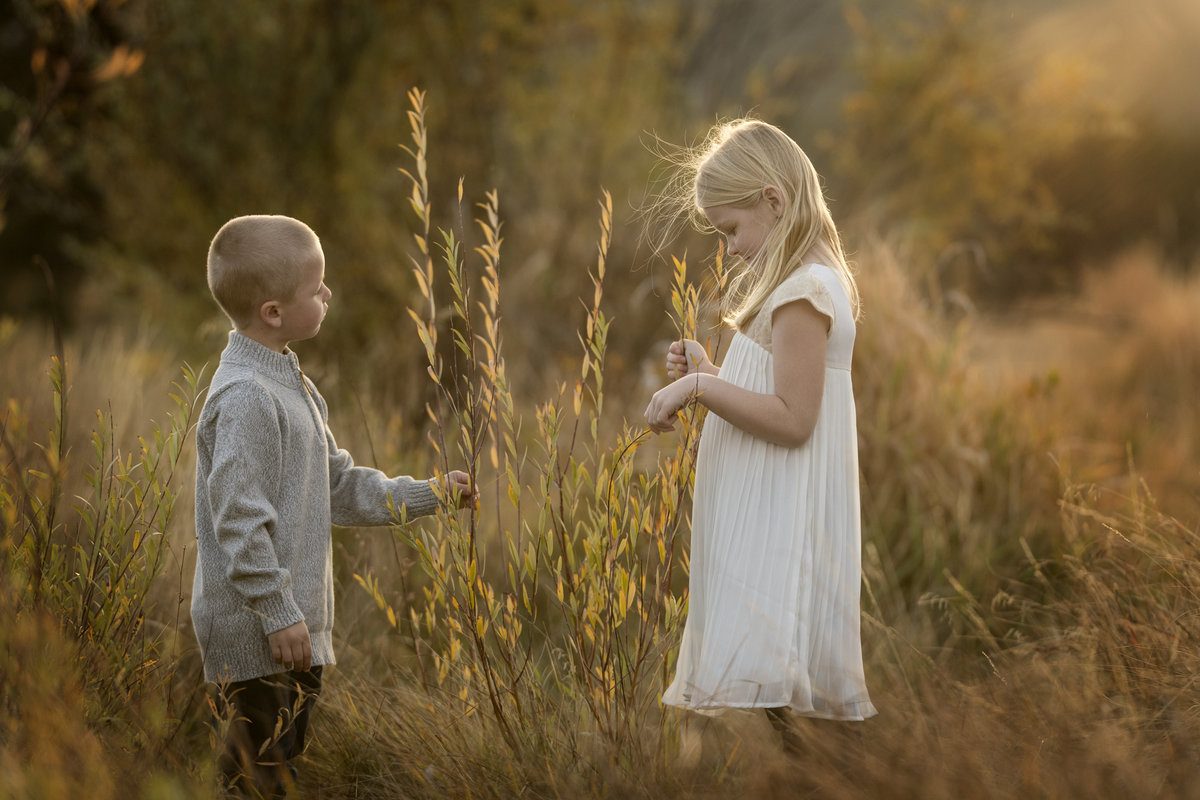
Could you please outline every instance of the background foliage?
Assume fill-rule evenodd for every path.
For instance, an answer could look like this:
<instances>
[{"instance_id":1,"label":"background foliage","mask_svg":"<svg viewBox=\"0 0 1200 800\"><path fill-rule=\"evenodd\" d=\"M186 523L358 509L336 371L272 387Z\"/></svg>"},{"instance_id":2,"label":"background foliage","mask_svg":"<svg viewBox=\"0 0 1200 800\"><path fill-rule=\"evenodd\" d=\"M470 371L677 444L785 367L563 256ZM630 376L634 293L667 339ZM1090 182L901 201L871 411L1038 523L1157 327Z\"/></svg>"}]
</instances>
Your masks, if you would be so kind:
<instances>
[{"instance_id":1,"label":"background foliage","mask_svg":"<svg viewBox=\"0 0 1200 800\"><path fill-rule=\"evenodd\" d=\"M0 260L9 288L2 301L5 313L43 319L48 307L45 271L57 276L61 319L73 327L143 319L195 357L218 346L224 325L207 297L200 266L211 232L237 213L271 211L303 217L323 236L342 319L315 347L321 355L354 351L366 356L338 364L354 378L398 373L420 360L420 349L402 329L383 327L416 290L403 266L408 246L397 144L408 88L419 85L438 98L428 120L441 145L431 156L433 206L448 210L460 176L481 190L494 187L523 220L505 232L512 261L506 311L528 323L512 333L552 363L574 345L563 333L578 324L592 237L585 223L602 187L615 198L616 225L632 228L654 164L651 137L687 142L716 116L756 111L786 127L820 163L840 219L905 233L912 270L969 290L973 301L989 303L1074 284L1083 262L1148 239L1186 267L1197 244L1196 106L1180 76L1195 68L1196 11L1180 0L1154 0L1152 14L1131 14L1118 3L869 2L751 3L606 0L581 6L568 0L495 3L323 2L195 4L189 0L15 0L0 21L3 71ZM614 237L614 258L624 266L609 287L625 312L612 342L614 358L631 367L665 325L660 308L671 271L632 235ZM396 369L362 369L381 358ZM1106 44L1118 28L1126 40Z\"/></svg>"}]
</instances>

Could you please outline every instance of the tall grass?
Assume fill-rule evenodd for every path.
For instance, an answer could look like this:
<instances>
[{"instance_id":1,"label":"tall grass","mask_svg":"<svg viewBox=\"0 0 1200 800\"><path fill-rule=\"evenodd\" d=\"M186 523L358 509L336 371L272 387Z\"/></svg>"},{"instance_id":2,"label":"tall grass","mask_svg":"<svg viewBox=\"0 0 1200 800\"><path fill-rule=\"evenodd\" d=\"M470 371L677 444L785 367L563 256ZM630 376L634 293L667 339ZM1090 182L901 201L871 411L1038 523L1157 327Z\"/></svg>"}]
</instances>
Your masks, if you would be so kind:
<instances>
[{"instance_id":1,"label":"tall grass","mask_svg":"<svg viewBox=\"0 0 1200 800\"><path fill-rule=\"evenodd\" d=\"M759 719L737 713L708 728L697 765L676 764L683 715L659 706L686 607L688 512L700 415L689 410L678 434L655 438L627 419L642 401L606 391L607 343L613 324L604 289L615 216L607 194L598 203L598 244L575 362L550 396L536 402L513 394L512 370L542 369L504 347L501 208L496 192L483 193L469 223L437 224L429 200L424 95L412 93L409 181L418 231L411 268L422 291L408 319L422 342L436 399L426 408L435 470L468 469L481 492L479 507L397 528L356 557L356 532L335 531L340 572L354 573L339 598L339 630L384 630L386 635L339 641L343 664L329 675L301 776L301 796L328 798L453 797L1189 797L1200 776L1196 591L1200 546L1195 527L1158 505L1146 483L1081 483L1086 452L1062 436L1081 432L1053 382L999 385L973 363L971 319L948 320L926 306L903 270L903 254L885 238L864 238L858 254L866 310L856 355L865 538L864 635L869 684L881 715L865 724L862 753L816 722L799 731L804 755L789 761ZM203 371L182 370L165 419L137 440L128 394L105 404L90 374L83 402L108 409L82 427L64 357L51 361L49 375L17 382L38 347L2 336L12 396L0 421L0 577L0 797L206 797L213 770L195 648L183 612L190 529L171 520L190 503L187 441ZM675 261L670 304L677 335L705 339L712 328L694 269ZM1114 363L1106 386L1118 397L1152 379L1133 367L1153 356L1186 371L1189 363L1153 343L1178 340L1179 325L1129 345L1138 357ZM148 354L130 346L105 373L125 375ZM1155 393L1164 414L1183 416L1186 391ZM46 397L33 412L28 380Z\"/></svg>"},{"instance_id":2,"label":"tall grass","mask_svg":"<svg viewBox=\"0 0 1200 800\"><path fill-rule=\"evenodd\" d=\"M43 440L30 429L43 421L12 398L0 419L0 606L6 619L0 673L0 706L5 710L2 743L5 766L2 787L10 796L53 797L81 794L92 797L113 797L155 777L179 735L191 726L185 711L177 706L176 680L182 664L170 649L176 632L155 617L156 586L171 558L166 533L182 489L179 470L194 414L201 374L184 365L165 421L130 447L119 445L111 414L96 412L87 453L76 453L70 446L67 366L61 352L50 360L48 376L52 415Z\"/></svg>"},{"instance_id":3,"label":"tall grass","mask_svg":"<svg viewBox=\"0 0 1200 800\"><path fill-rule=\"evenodd\" d=\"M935 612L995 593L1004 570L1024 563L1024 548L1049 545L1058 526L1058 501L1066 481L1055 458L1057 423L1030 413L1039 406L1025 391L1000 393L973 362L966 329L971 321L947 318L924 300L903 268L903 251L882 238L867 237L858 255L865 313L856 345L855 382L859 421L866 610L906 629L906 635L923 647L953 645L953 636L977 634L961 614ZM922 606L935 605L933 616Z\"/></svg>"},{"instance_id":4,"label":"tall grass","mask_svg":"<svg viewBox=\"0 0 1200 800\"><path fill-rule=\"evenodd\" d=\"M464 464L482 491L480 507L459 513L437 528L402 528L426 577L422 603L406 610L382 591L376 575L357 576L418 657L417 670L426 692L455 709L454 717L468 739L491 737L521 763L543 764L550 757L576 762L584 751L630 776L658 759L663 725L657 699L685 600L679 593L696 436L695 416L687 415L677 444L648 471L635 468L634 454L650 440L647 429L614 424L605 415L604 367L610 320L602 305L613 207L607 193L600 204L599 243L577 374L534 410L534 425L528 429L509 388L499 315L501 229L497 194L489 192L478 208L474 274L463 251L463 232L442 228L431 234L426 177L423 95L412 93L413 208L421 224L414 270L424 296L425 313L411 312L428 357L428 375L440 388L439 402L428 409L435 433L429 438L445 470ZM681 334L695 335L698 293L687 285L685 264L676 262L675 299ZM448 277L445 323L434 291L436 267ZM439 347L439 337L452 339L452 364Z\"/></svg>"}]
</instances>

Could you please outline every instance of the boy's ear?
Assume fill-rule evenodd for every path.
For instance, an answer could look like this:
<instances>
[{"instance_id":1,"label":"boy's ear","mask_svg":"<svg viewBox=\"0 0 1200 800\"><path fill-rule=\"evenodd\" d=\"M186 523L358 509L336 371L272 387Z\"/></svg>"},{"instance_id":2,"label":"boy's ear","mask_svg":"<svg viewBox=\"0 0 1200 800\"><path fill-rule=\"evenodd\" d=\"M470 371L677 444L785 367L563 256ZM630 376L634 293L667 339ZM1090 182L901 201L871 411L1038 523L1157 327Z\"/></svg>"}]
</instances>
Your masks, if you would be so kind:
<instances>
[{"instance_id":1,"label":"boy's ear","mask_svg":"<svg viewBox=\"0 0 1200 800\"><path fill-rule=\"evenodd\" d=\"M782 216L784 210L783 195L779 188L773 185L768 185L763 190L762 197L776 217Z\"/></svg>"},{"instance_id":2,"label":"boy's ear","mask_svg":"<svg viewBox=\"0 0 1200 800\"><path fill-rule=\"evenodd\" d=\"M281 324L281 310L279 302L275 300L268 300L262 304L259 311L261 320L270 327L279 327Z\"/></svg>"}]
</instances>

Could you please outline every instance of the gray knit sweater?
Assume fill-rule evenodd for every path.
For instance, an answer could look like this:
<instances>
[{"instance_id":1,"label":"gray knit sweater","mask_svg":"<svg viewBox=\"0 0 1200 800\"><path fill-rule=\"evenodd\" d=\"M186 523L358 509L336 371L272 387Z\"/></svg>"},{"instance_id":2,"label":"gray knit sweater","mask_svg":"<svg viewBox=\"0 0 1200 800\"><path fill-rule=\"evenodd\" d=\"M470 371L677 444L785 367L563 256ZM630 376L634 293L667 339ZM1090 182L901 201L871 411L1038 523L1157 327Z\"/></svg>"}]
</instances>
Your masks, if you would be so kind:
<instances>
[{"instance_id":1,"label":"gray knit sweater","mask_svg":"<svg viewBox=\"0 0 1200 800\"><path fill-rule=\"evenodd\" d=\"M390 478L378 470L355 466L348 452L338 448L327 424L327 408L315 385L302 375L295 353L278 353L233 331L210 386L197 428L196 525L198 548L191 613L208 681L242 681L283 671L272 659L267 635L303 620L311 636L314 665L335 664L331 634L334 616L331 525L385 525L393 520L388 498L411 519L434 512L439 505L430 483L406 477Z\"/></svg>"}]
</instances>

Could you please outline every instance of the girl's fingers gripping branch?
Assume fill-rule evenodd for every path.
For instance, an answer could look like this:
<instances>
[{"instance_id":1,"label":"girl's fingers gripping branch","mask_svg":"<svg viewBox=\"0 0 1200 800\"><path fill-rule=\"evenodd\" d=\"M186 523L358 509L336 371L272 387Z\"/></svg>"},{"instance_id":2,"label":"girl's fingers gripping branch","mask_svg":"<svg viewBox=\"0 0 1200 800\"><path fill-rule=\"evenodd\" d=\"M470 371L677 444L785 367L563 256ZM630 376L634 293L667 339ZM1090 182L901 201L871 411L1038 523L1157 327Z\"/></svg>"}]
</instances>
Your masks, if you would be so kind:
<instances>
[{"instance_id":1,"label":"girl's fingers gripping branch","mask_svg":"<svg viewBox=\"0 0 1200 800\"><path fill-rule=\"evenodd\" d=\"M688 371L687 357L684 345L682 341L676 341L671 344L668 350L666 365L668 376L673 379L686 375Z\"/></svg>"},{"instance_id":2,"label":"girl's fingers gripping branch","mask_svg":"<svg viewBox=\"0 0 1200 800\"><path fill-rule=\"evenodd\" d=\"M669 348L666 363L668 376L675 379L699 372L712 372L711 364L704 346L697 341L688 339L672 342Z\"/></svg>"}]
</instances>

